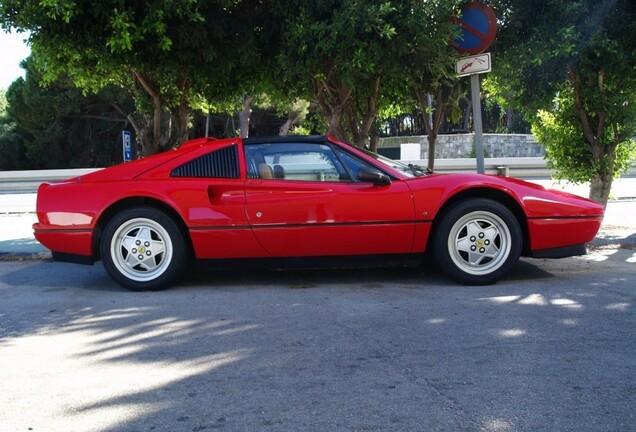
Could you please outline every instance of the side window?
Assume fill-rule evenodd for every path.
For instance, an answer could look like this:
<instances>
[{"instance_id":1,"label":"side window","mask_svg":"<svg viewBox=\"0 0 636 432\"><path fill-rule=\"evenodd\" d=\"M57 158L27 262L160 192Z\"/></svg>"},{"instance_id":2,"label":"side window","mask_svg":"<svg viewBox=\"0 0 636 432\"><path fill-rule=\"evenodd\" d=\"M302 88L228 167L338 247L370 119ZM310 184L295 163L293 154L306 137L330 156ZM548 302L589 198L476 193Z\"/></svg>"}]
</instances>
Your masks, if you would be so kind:
<instances>
[{"instance_id":1,"label":"side window","mask_svg":"<svg viewBox=\"0 0 636 432\"><path fill-rule=\"evenodd\" d=\"M248 170L248 178L272 179L302 181L351 181L347 173L329 145L316 143L269 143L267 144L249 144L245 146Z\"/></svg>"},{"instance_id":2,"label":"side window","mask_svg":"<svg viewBox=\"0 0 636 432\"><path fill-rule=\"evenodd\" d=\"M236 144L231 146L216 150L192 160L174 169L171 173L171 177L194 177L217 178L229 178L236 179L240 178L240 172L238 162L238 154Z\"/></svg>"},{"instance_id":3,"label":"side window","mask_svg":"<svg viewBox=\"0 0 636 432\"><path fill-rule=\"evenodd\" d=\"M338 148L336 151L340 159L346 167L349 172L350 172L354 179L357 179L359 170L364 167L371 167L371 166L357 158L344 151Z\"/></svg>"}]
</instances>

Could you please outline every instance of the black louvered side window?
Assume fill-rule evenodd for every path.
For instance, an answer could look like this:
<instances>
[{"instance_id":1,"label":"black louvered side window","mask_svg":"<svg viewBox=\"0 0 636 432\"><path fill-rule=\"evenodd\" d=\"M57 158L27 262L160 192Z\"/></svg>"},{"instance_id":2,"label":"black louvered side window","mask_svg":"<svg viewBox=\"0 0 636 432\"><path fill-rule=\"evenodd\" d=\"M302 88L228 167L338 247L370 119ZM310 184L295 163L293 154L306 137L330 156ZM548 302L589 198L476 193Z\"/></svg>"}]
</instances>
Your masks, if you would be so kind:
<instances>
[{"instance_id":1,"label":"black louvered side window","mask_svg":"<svg viewBox=\"0 0 636 432\"><path fill-rule=\"evenodd\" d=\"M174 169L171 173L171 177L197 177L220 178L240 178L237 147L236 144L207 154L197 158Z\"/></svg>"}]
</instances>

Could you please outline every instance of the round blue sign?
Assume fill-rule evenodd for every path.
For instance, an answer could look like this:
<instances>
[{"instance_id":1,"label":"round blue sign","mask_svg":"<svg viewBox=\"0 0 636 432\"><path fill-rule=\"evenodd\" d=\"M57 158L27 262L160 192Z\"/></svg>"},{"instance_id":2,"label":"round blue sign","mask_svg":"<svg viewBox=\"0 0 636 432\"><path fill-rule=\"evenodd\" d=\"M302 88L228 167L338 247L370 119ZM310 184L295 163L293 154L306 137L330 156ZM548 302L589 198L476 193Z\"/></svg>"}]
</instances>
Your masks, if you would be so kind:
<instances>
[{"instance_id":1,"label":"round blue sign","mask_svg":"<svg viewBox=\"0 0 636 432\"><path fill-rule=\"evenodd\" d=\"M461 28L459 36L454 41L454 48L461 53L471 55L475 55L484 51L491 45L495 38L497 30L497 20L493 10L477 1L465 4L458 22Z\"/></svg>"}]
</instances>

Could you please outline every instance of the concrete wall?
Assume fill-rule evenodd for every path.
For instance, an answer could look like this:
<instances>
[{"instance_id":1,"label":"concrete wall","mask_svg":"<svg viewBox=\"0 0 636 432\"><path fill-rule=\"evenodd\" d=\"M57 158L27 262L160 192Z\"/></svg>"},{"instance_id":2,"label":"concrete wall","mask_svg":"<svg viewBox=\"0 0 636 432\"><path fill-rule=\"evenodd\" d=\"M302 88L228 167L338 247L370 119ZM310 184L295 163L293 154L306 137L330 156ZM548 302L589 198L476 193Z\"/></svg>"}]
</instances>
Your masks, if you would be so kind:
<instances>
[{"instance_id":1,"label":"concrete wall","mask_svg":"<svg viewBox=\"0 0 636 432\"><path fill-rule=\"evenodd\" d=\"M493 158L508 157L545 157L545 148L534 139L533 135L517 134L483 134L485 157ZM437 136L435 159L462 158L475 157L473 134L451 134ZM426 136L413 136L409 137L389 137L380 139L380 148L399 148L401 144L419 143L421 147L421 159L428 159L428 141Z\"/></svg>"}]
</instances>

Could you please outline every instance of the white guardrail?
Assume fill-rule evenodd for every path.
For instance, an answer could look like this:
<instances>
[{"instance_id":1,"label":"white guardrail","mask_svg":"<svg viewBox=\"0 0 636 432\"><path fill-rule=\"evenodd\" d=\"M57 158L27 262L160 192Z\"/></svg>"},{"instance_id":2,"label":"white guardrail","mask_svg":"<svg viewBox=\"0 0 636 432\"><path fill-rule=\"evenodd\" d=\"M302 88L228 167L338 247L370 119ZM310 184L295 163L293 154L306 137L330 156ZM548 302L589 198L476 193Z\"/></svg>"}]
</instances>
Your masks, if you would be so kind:
<instances>
[{"instance_id":1,"label":"white guardrail","mask_svg":"<svg viewBox=\"0 0 636 432\"><path fill-rule=\"evenodd\" d=\"M6 171L0 172L0 194L31 193L36 192L39 185L44 182L63 180L89 173L98 170L99 168L86 169L35 170L27 171ZM546 168L545 160L541 157L519 157L515 158L485 158L484 162L485 172L489 174L494 174L527 179L550 179L554 171ZM476 172L476 159L439 159L435 161L435 172L445 173L454 172ZM403 163L412 163L426 167L427 160L404 160ZM628 172L625 177L636 177L636 166Z\"/></svg>"}]
</instances>

